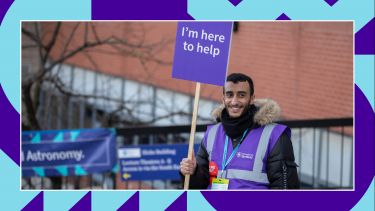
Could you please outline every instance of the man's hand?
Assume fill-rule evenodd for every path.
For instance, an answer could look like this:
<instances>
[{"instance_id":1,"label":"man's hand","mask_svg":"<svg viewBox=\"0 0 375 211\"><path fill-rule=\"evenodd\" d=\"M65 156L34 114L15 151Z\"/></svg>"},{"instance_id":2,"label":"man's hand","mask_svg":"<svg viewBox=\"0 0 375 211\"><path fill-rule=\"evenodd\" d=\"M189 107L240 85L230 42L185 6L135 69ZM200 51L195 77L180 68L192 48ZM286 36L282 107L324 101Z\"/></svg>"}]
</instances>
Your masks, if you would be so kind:
<instances>
[{"instance_id":1,"label":"man's hand","mask_svg":"<svg viewBox=\"0 0 375 211\"><path fill-rule=\"evenodd\" d=\"M196 167L196 160L193 151L193 154L192 159L184 158L180 163L180 171L184 176L186 175L190 175L194 174Z\"/></svg>"}]
</instances>

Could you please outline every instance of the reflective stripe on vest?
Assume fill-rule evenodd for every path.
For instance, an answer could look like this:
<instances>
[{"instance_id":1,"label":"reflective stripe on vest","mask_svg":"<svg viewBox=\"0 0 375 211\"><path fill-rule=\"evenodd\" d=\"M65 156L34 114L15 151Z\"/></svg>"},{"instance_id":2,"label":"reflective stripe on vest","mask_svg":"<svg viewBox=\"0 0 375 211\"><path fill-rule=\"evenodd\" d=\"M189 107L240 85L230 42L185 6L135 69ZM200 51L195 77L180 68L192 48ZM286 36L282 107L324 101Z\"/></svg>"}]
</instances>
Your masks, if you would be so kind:
<instances>
[{"instance_id":1,"label":"reflective stripe on vest","mask_svg":"<svg viewBox=\"0 0 375 211\"><path fill-rule=\"evenodd\" d=\"M269 183L266 173L260 173L252 171L242 170L232 169L228 169L226 175L227 173L227 178L232 179L239 179L251 181L261 183Z\"/></svg>"},{"instance_id":2,"label":"reflective stripe on vest","mask_svg":"<svg viewBox=\"0 0 375 211\"><path fill-rule=\"evenodd\" d=\"M211 160L211 156L214 142L215 142L215 138L216 138L217 131L220 125L220 123L213 125L212 127L208 133L207 141L207 145L206 148L207 152L209 155L209 160Z\"/></svg>"},{"instance_id":3,"label":"reflective stripe on vest","mask_svg":"<svg viewBox=\"0 0 375 211\"><path fill-rule=\"evenodd\" d=\"M269 183L266 173L262 173L263 165L263 159L266 155L267 148L269 143L271 134L276 125L277 124L269 124L264 127L262 132L256 152L255 157L254 165L252 171L246 170L228 169L223 172L223 177L230 179L239 179L256 182L263 183ZM208 133L207 140L207 152L209 155L209 161L211 161L211 157L213 148L218 128L221 123L218 123L212 127Z\"/></svg>"},{"instance_id":4,"label":"reflective stripe on vest","mask_svg":"<svg viewBox=\"0 0 375 211\"><path fill-rule=\"evenodd\" d=\"M263 130L262 134L259 141L256 153L255 158L253 169L253 171L258 173L262 173L263 163L263 159L266 155L266 151L269 143L271 134L276 124L267 124Z\"/></svg>"}]
</instances>

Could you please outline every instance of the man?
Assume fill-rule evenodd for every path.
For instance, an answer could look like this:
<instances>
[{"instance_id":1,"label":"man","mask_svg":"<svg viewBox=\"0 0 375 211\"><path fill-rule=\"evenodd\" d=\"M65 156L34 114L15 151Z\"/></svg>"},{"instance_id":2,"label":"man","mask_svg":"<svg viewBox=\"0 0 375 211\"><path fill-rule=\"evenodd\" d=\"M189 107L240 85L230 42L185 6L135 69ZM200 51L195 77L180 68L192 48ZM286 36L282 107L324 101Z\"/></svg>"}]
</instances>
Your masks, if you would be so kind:
<instances>
[{"instance_id":1,"label":"man","mask_svg":"<svg viewBox=\"0 0 375 211\"><path fill-rule=\"evenodd\" d=\"M280 109L275 101L269 100L255 100L253 82L251 78L241 73L233 73L227 77L226 83L223 92L223 106L213 111L213 115L218 123L208 127L197 154L197 156L190 160L185 157L180 164L180 173L183 175L191 175L189 188L196 189L290 189L299 188L299 183L291 140L290 141L291 131L287 126L271 123L279 117Z\"/></svg>"}]
</instances>

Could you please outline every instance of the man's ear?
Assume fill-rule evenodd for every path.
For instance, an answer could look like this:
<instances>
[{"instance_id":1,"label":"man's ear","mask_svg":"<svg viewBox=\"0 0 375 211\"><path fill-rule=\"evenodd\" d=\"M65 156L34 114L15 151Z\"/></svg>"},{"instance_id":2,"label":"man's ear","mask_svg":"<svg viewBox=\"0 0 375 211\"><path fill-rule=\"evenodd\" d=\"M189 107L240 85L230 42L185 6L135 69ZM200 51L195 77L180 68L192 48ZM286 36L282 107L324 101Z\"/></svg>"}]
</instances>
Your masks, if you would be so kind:
<instances>
[{"instance_id":1,"label":"man's ear","mask_svg":"<svg viewBox=\"0 0 375 211\"><path fill-rule=\"evenodd\" d=\"M250 98L250 104L254 104L255 99L255 95L252 95Z\"/></svg>"}]
</instances>

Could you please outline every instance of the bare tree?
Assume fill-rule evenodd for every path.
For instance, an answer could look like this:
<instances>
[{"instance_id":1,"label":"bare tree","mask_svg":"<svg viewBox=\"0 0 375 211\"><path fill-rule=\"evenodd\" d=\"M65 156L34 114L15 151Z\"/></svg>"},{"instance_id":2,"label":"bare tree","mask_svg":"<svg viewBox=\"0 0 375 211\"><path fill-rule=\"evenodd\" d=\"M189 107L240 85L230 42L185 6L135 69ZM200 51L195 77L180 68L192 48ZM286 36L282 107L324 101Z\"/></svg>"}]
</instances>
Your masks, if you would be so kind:
<instances>
[{"instance_id":1,"label":"bare tree","mask_svg":"<svg viewBox=\"0 0 375 211\"><path fill-rule=\"evenodd\" d=\"M96 117L100 122L100 127L137 126L151 125L162 119L168 119L174 116L182 116L191 117L191 112L181 109L171 109L160 96L140 100L137 93L128 99L119 98L110 94L105 90L89 93L76 90L59 76L60 68L69 63L72 59L83 58L91 66L90 70L101 72L103 68L101 63L96 60L98 54L109 57L119 57L125 59L133 59L139 62L144 81L153 79L156 67L170 67L172 58L168 59L158 56L173 48L173 39L166 37L148 40L150 25L146 27L140 23L125 22L119 23L111 23L112 30L107 27L109 23L95 22L22 22L22 53L23 65L21 84L22 82L22 124L23 130L35 130L52 129L47 120L51 115L58 119L63 120L62 127L67 128L67 122L78 115L69 116L64 113L55 112L57 107L68 107L72 99L78 99L79 103L85 104L85 111L95 111ZM139 104L151 106L154 110L159 109L164 114L153 115L147 119L141 118L137 109ZM116 107L105 111L93 104L87 103L88 99L116 104ZM27 188L37 188L43 185L44 181L39 178L31 178L35 180L23 180L23 186ZM61 189L62 177L51 177L51 189ZM27 70L24 66L25 59L31 61L34 70ZM46 102L40 102L41 95L45 95ZM204 121L208 119L197 117ZM110 84L111 80L104 83Z\"/></svg>"},{"instance_id":2,"label":"bare tree","mask_svg":"<svg viewBox=\"0 0 375 211\"><path fill-rule=\"evenodd\" d=\"M125 23L116 23L116 33L103 32L103 23L93 22L24 22L22 25L22 51L36 51L38 63L36 71L30 72L23 71L22 78L22 95L23 115L22 122L24 129L42 129L40 121L37 117L37 112L40 106L39 97L41 93L41 87L47 83L52 86L62 94L68 97L89 98L96 99L98 98L118 103L118 108L106 115L102 122L104 126L108 126L117 119L113 117L120 111L126 111L131 118L128 123L133 125L142 124L151 124L162 118L167 118L174 115L188 114L180 112L171 113L146 122L136 118L127 102L122 99L117 99L107 95L101 95L96 93L90 94L85 94L74 91L55 74L51 74L52 70L62 64L77 56L82 56L88 60L92 67L96 70L101 70L100 65L95 60L92 55L97 54L103 54L123 57L137 59L148 77L152 77L150 68L150 64L170 66L172 62L158 58L159 53L172 43L173 39L163 38L154 42L147 42L146 37L149 30L141 24Z\"/></svg>"}]
</instances>

